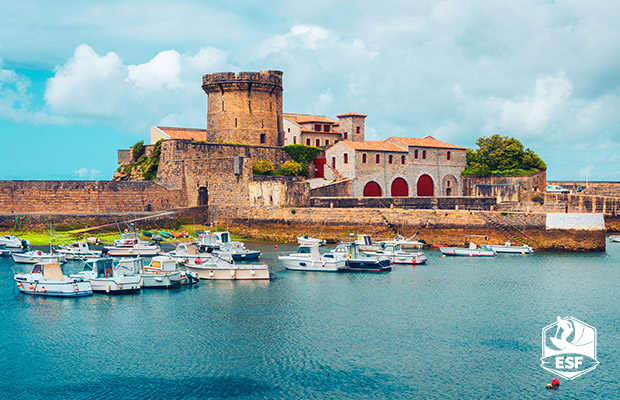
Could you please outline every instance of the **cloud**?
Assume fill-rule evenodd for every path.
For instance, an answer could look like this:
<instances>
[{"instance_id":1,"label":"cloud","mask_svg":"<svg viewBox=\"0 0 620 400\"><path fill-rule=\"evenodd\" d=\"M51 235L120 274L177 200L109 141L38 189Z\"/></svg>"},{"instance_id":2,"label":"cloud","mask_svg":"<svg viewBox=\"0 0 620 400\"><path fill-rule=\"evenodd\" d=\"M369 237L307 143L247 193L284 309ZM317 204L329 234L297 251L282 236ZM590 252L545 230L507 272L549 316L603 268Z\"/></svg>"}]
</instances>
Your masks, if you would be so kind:
<instances>
[{"instance_id":1,"label":"cloud","mask_svg":"<svg viewBox=\"0 0 620 400\"><path fill-rule=\"evenodd\" d=\"M85 167L82 167L74 171L74 176L81 178L79 179L84 179L95 180L100 177L101 172L100 170L94 169L89 169Z\"/></svg>"},{"instance_id":2,"label":"cloud","mask_svg":"<svg viewBox=\"0 0 620 400\"><path fill-rule=\"evenodd\" d=\"M181 67L180 63L181 57L179 53L173 50L169 50L161 52L148 62L140 65L132 65L128 66L128 74L127 81L132 83L136 87L149 92L161 91L163 89L175 89L181 87L181 83L179 77Z\"/></svg>"}]
</instances>

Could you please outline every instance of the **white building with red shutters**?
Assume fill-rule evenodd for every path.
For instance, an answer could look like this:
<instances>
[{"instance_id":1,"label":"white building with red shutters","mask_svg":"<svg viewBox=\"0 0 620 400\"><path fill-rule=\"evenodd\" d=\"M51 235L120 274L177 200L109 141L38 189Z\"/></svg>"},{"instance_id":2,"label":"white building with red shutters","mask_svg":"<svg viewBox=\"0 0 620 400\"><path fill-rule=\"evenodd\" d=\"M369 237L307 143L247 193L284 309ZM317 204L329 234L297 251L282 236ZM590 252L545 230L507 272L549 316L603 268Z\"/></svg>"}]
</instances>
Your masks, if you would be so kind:
<instances>
[{"instance_id":1,"label":"white building with red shutters","mask_svg":"<svg viewBox=\"0 0 620 400\"><path fill-rule=\"evenodd\" d=\"M284 139L284 145L301 144L322 148L327 148L342 140L346 140L358 142L363 141L365 136L364 121L366 115L355 113L349 113L338 115L336 120L324 116L301 114L295 114L285 113L283 117Z\"/></svg>"},{"instance_id":2,"label":"white building with red shutters","mask_svg":"<svg viewBox=\"0 0 620 400\"><path fill-rule=\"evenodd\" d=\"M326 162L330 168L325 168L325 179L334 179L339 175L351 180L351 194L355 197L437 196L462 196L462 185L461 172L466 168L466 148L440 141L430 136L421 138L393 137L379 141L341 141L326 149Z\"/></svg>"}]
</instances>

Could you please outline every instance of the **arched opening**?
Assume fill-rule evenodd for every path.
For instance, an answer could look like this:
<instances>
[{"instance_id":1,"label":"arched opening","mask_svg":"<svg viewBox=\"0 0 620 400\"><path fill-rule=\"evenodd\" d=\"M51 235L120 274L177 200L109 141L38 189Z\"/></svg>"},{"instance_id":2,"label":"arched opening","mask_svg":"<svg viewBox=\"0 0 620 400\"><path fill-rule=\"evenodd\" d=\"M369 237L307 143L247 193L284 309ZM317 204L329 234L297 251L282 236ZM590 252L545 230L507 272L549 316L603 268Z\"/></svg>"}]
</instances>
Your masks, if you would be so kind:
<instances>
[{"instance_id":1,"label":"arched opening","mask_svg":"<svg viewBox=\"0 0 620 400\"><path fill-rule=\"evenodd\" d=\"M458 188L458 181L454 175L448 174L443 179L442 189L444 197L445 196L457 196L459 195Z\"/></svg>"},{"instance_id":2,"label":"arched opening","mask_svg":"<svg viewBox=\"0 0 620 400\"><path fill-rule=\"evenodd\" d=\"M399 177L395 179L392 183L391 188L391 196L394 197L406 197L409 195L408 192L408 187L407 183L404 179Z\"/></svg>"},{"instance_id":3,"label":"arched opening","mask_svg":"<svg viewBox=\"0 0 620 400\"><path fill-rule=\"evenodd\" d=\"M204 187L199 187L198 192L198 198L197 205L201 206L209 204L208 203L208 193L207 188L203 186Z\"/></svg>"},{"instance_id":4,"label":"arched opening","mask_svg":"<svg viewBox=\"0 0 620 400\"><path fill-rule=\"evenodd\" d=\"M378 183L372 181L367 183L364 187L363 194L364 197L380 197L382 196L382 192L381 188Z\"/></svg>"},{"instance_id":5,"label":"arched opening","mask_svg":"<svg viewBox=\"0 0 620 400\"><path fill-rule=\"evenodd\" d=\"M425 174L418 179L417 186L417 196L434 196L434 184L432 178Z\"/></svg>"}]
</instances>

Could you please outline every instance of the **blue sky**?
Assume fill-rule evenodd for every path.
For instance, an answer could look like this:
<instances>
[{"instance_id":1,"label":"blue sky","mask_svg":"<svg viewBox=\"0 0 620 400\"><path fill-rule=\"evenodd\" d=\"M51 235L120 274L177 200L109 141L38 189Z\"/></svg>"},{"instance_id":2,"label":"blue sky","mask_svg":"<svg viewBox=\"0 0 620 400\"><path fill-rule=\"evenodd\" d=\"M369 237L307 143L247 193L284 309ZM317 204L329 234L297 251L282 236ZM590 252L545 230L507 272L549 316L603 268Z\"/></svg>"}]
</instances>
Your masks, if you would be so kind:
<instances>
[{"instance_id":1,"label":"blue sky","mask_svg":"<svg viewBox=\"0 0 620 400\"><path fill-rule=\"evenodd\" d=\"M549 179L585 179L588 154L588 177L593 180L619 180L620 176L620 18L620 2L610 1L409 1L239 1L115 1L97 2L27 0L4 5L0 18L0 135L3 151L0 160L0 179L110 179L117 167L117 148L127 148L139 140L149 141L149 126L158 125L204 128L206 119L206 96L200 88L202 74L224 71L256 71L276 68L284 72L284 112L323 114L332 118L343 112L367 113L367 139L382 139L392 136L430 136L473 149L477 137L498 134L516 137L546 160Z\"/></svg>"}]
</instances>

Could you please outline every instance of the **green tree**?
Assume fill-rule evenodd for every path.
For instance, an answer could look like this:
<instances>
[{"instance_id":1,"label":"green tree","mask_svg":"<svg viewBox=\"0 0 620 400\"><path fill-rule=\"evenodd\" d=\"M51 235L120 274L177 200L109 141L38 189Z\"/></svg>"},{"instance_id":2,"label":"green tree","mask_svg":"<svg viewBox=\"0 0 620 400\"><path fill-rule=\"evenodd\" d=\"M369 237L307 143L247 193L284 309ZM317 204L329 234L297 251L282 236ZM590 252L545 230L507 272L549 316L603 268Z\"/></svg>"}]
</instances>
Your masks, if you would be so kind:
<instances>
[{"instance_id":1,"label":"green tree","mask_svg":"<svg viewBox=\"0 0 620 400\"><path fill-rule=\"evenodd\" d=\"M502 136L496 134L489 137L480 137L476 142L479 148L477 150L467 149L466 156L467 162L467 166L462 175L471 174L479 176L502 175L529 175L537 172L546 170L546 165L542 159L529 148L525 148L520 141L514 138Z\"/></svg>"},{"instance_id":2,"label":"green tree","mask_svg":"<svg viewBox=\"0 0 620 400\"><path fill-rule=\"evenodd\" d=\"M145 152L144 142L143 141L139 141L133 146L132 151L132 157L133 161L137 161Z\"/></svg>"}]
</instances>

